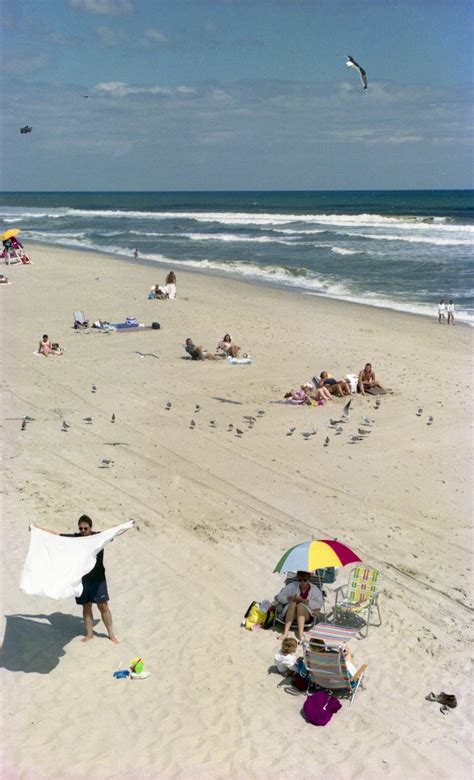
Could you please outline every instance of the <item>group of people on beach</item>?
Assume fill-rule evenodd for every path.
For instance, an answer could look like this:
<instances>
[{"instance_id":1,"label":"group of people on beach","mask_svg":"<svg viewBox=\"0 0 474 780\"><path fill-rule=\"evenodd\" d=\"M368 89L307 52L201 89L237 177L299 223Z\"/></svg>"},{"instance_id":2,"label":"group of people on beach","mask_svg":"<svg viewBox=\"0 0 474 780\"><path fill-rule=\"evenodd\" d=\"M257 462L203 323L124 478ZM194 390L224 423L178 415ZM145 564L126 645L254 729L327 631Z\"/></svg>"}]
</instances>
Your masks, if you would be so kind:
<instances>
[{"instance_id":1,"label":"group of people on beach","mask_svg":"<svg viewBox=\"0 0 474 780\"><path fill-rule=\"evenodd\" d=\"M439 324L443 324L447 316L447 325L452 324L454 327L454 304L452 299L450 299L448 304L445 303L445 298L441 297L438 306L438 320Z\"/></svg>"},{"instance_id":2,"label":"group of people on beach","mask_svg":"<svg viewBox=\"0 0 474 780\"><path fill-rule=\"evenodd\" d=\"M284 399L290 403L312 405L321 405L328 401L334 401L334 396L341 398L350 395L355 391L362 395L375 392L385 393L386 391L382 384L377 380L371 363L366 363L364 367L359 373L356 380L355 375L349 375L345 378L335 380L327 371L323 371L317 376L313 376L312 381L303 382L298 390L292 389L284 394Z\"/></svg>"},{"instance_id":3,"label":"group of people on beach","mask_svg":"<svg viewBox=\"0 0 474 780\"><path fill-rule=\"evenodd\" d=\"M165 284L163 285L156 284L150 288L149 298L151 299L168 300L175 300L177 293L177 282L175 273L171 270L166 277Z\"/></svg>"},{"instance_id":4,"label":"group of people on beach","mask_svg":"<svg viewBox=\"0 0 474 780\"><path fill-rule=\"evenodd\" d=\"M217 344L215 353L212 353L195 344L192 338L188 337L185 343L185 349L192 360L203 360L207 359L214 360L227 357L236 358L241 350L240 346L234 344L230 334L226 333L223 337Z\"/></svg>"}]
</instances>

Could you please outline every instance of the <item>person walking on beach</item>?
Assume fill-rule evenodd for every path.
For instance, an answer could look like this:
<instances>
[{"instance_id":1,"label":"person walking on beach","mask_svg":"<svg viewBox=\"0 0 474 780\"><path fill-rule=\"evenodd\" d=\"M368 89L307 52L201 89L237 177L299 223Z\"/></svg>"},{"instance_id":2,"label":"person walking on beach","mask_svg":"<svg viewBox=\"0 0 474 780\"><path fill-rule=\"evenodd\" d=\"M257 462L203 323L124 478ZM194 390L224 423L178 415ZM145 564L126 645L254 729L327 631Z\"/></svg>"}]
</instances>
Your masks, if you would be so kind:
<instances>
[{"instance_id":1,"label":"person walking on beach","mask_svg":"<svg viewBox=\"0 0 474 780\"><path fill-rule=\"evenodd\" d=\"M453 301L451 298L447 306L447 325L452 324L454 327L454 306Z\"/></svg>"},{"instance_id":2,"label":"person walking on beach","mask_svg":"<svg viewBox=\"0 0 474 780\"><path fill-rule=\"evenodd\" d=\"M441 298L439 302L438 309L438 318L439 324L444 323L446 315L446 307L444 298Z\"/></svg>"},{"instance_id":3,"label":"person walking on beach","mask_svg":"<svg viewBox=\"0 0 474 780\"><path fill-rule=\"evenodd\" d=\"M85 643L90 641L94 638L93 631L93 618L92 605L96 604L107 631L109 640L115 644L120 643L114 632L111 612L108 605L109 598L103 560L104 552L102 549L98 554L93 569L82 577L83 590L81 595L76 598L76 603L83 606L83 616L86 634L81 641ZM78 532L73 534L63 534L47 529L40 529L49 533L65 537L82 537L100 533L92 530L93 521L86 515L81 515L78 521Z\"/></svg>"},{"instance_id":4,"label":"person walking on beach","mask_svg":"<svg viewBox=\"0 0 474 780\"><path fill-rule=\"evenodd\" d=\"M133 253L135 261L136 260L137 260L139 255L138 250L139 249L135 248Z\"/></svg>"}]
</instances>

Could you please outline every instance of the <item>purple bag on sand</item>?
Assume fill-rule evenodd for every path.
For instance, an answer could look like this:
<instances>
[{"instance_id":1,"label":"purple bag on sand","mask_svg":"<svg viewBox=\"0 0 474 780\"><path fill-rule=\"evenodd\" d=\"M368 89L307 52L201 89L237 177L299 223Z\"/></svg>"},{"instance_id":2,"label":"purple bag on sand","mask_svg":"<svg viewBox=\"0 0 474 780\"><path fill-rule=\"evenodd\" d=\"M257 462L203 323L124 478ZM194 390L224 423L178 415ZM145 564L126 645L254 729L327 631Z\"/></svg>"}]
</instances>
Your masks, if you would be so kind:
<instances>
[{"instance_id":1,"label":"purple bag on sand","mask_svg":"<svg viewBox=\"0 0 474 780\"><path fill-rule=\"evenodd\" d=\"M324 726L329 722L333 714L339 710L342 706L339 700L324 691L318 691L307 698L303 706L304 714L307 720L314 725L319 726Z\"/></svg>"}]
</instances>

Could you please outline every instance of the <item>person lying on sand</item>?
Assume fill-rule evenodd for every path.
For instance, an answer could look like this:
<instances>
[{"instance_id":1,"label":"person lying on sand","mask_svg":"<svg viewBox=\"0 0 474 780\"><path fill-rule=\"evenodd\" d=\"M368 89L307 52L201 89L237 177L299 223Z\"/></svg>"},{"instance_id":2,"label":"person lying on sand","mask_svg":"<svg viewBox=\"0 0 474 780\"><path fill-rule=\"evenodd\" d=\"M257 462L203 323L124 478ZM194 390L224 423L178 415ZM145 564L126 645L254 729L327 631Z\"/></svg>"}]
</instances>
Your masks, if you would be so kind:
<instances>
[{"instance_id":1,"label":"person lying on sand","mask_svg":"<svg viewBox=\"0 0 474 780\"><path fill-rule=\"evenodd\" d=\"M203 360L208 359L212 360L217 359L217 356L209 353L200 346L196 346L191 338L186 338L185 348L186 352L191 356L192 360Z\"/></svg>"},{"instance_id":2,"label":"person lying on sand","mask_svg":"<svg viewBox=\"0 0 474 780\"><path fill-rule=\"evenodd\" d=\"M345 379L337 380L330 376L327 371L322 371L320 375L320 387L327 387L330 393L332 393L340 397L351 394L351 389Z\"/></svg>"},{"instance_id":3,"label":"person lying on sand","mask_svg":"<svg viewBox=\"0 0 474 780\"><path fill-rule=\"evenodd\" d=\"M313 399L317 401L334 401L328 388L324 386L317 388L312 382L306 382L301 385L301 389L308 395L310 399Z\"/></svg>"},{"instance_id":4,"label":"person lying on sand","mask_svg":"<svg viewBox=\"0 0 474 780\"><path fill-rule=\"evenodd\" d=\"M374 371L371 364L367 363L364 368L360 372L358 378L358 391L363 395L365 395L367 391L373 388L378 388L385 392L385 388L376 380Z\"/></svg>"},{"instance_id":5,"label":"person lying on sand","mask_svg":"<svg viewBox=\"0 0 474 780\"><path fill-rule=\"evenodd\" d=\"M44 334L41 341L39 343L38 350L38 354L41 354L45 356L52 355L63 355L62 351L58 344L52 344L47 334Z\"/></svg>"},{"instance_id":6,"label":"person lying on sand","mask_svg":"<svg viewBox=\"0 0 474 780\"><path fill-rule=\"evenodd\" d=\"M217 343L217 351L222 351L228 356L235 358L238 354L240 350L240 347L232 343L232 338L228 333Z\"/></svg>"}]
</instances>

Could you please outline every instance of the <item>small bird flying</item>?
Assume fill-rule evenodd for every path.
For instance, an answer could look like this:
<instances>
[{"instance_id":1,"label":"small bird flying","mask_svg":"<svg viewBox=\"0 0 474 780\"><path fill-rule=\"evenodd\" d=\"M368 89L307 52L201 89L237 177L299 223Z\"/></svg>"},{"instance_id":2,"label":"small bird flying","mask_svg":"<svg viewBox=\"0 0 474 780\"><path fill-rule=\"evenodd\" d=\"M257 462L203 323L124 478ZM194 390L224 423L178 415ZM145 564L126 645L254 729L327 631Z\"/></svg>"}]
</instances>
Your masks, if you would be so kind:
<instances>
[{"instance_id":1,"label":"small bird flying","mask_svg":"<svg viewBox=\"0 0 474 780\"><path fill-rule=\"evenodd\" d=\"M344 407L342 413L343 416L346 417L349 415L350 408L352 401L352 399L348 401L348 402Z\"/></svg>"},{"instance_id":2,"label":"small bird flying","mask_svg":"<svg viewBox=\"0 0 474 780\"><path fill-rule=\"evenodd\" d=\"M346 66L349 67L355 68L358 72L363 85L364 90L367 90L368 84L366 72L350 55L346 55L347 59L346 62Z\"/></svg>"},{"instance_id":3,"label":"small bird flying","mask_svg":"<svg viewBox=\"0 0 474 780\"><path fill-rule=\"evenodd\" d=\"M32 127L27 125L25 126L20 128L20 133L23 134L31 133L32 131Z\"/></svg>"}]
</instances>

